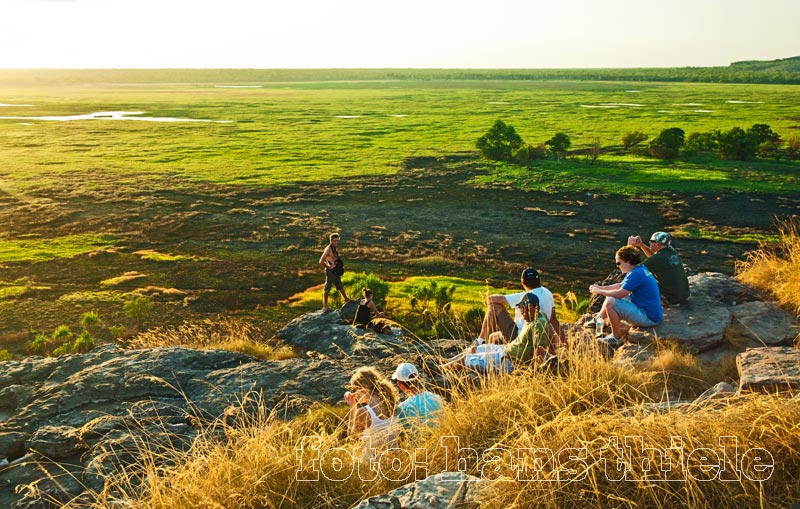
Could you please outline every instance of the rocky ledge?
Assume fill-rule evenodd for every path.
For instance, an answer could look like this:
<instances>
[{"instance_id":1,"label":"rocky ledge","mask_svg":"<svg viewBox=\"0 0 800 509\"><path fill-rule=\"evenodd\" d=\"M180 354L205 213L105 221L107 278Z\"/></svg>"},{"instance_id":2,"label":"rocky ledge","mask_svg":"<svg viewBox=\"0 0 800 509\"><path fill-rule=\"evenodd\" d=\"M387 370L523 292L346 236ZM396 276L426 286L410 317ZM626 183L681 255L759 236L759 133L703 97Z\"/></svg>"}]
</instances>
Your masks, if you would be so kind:
<instances>
[{"instance_id":1,"label":"rocky ledge","mask_svg":"<svg viewBox=\"0 0 800 509\"><path fill-rule=\"evenodd\" d=\"M263 401L271 410L289 418L316 403L338 403L350 374L359 366L371 364L388 373L400 362L409 360L423 366L433 358L451 355L464 346L451 340L423 343L397 329L380 335L343 324L339 313L316 311L292 320L276 337L298 350L298 358L264 361L240 353L193 350L179 347L135 350L106 345L87 354L50 358L35 357L0 363L0 411L9 417L0 423L0 507L46 508L71 499L91 501L91 494L102 491L105 479L137 461L137 446L145 435L152 447L181 451L189 447L200 428L248 411L253 401ZM750 288L727 276L710 273L692 276L692 297L689 306L668 309L664 324L650 330L630 330L630 339L640 342L619 350L614 361L635 363L651 354L649 342L672 339L694 352L713 357L717 351L741 352L737 359L740 375L739 391L793 390L800 387L800 349L784 346L796 337L796 320ZM721 387L700 398L718 399L734 392L735 388ZM583 334L583 326L570 325L574 334ZM398 495L391 500L406 500Z\"/></svg>"}]
</instances>

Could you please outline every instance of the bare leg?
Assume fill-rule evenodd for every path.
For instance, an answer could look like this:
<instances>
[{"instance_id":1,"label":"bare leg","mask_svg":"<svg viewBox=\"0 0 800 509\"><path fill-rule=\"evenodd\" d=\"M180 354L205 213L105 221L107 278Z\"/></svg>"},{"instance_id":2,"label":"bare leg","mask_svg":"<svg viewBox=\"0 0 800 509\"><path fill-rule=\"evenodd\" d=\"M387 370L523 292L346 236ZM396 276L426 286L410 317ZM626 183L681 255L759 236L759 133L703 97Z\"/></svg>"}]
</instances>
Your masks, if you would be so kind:
<instances>
[{"instance_id":1,"label":"bare leg","mask_svg":"<svg viewBox=\"0 0 800 509\"><path fill-rule=\"evenodd\" d=\"M616 299L612 297L607 297L603 304L601 311L606 320L610 323L613 337L620 339L621 337L621 330L620 317L614 308Z\"/></svg>"},{"instance_id":2,"label":"bare leg","mask_svg":"<svg viewBox=\"0 0 800 509\"><path fill-rule=\"evenodd\" d=\"M323 310L327 310L329 309L328 304L329 292L325 291L323 293Z\"/></svg>"},{"instance_id":3,"label":"bare leg","mask_svg":"<svg viewBox=\"0 0 800 509\"><path fill-rule=\"evenodd\" d=\"M516 329L516 325L513 319L507 310L505 305L496 303L490 303L483 320L480 337L486 339L494 332L500 331L507 342L513 341Z\"/></svg>"}]
</instances>

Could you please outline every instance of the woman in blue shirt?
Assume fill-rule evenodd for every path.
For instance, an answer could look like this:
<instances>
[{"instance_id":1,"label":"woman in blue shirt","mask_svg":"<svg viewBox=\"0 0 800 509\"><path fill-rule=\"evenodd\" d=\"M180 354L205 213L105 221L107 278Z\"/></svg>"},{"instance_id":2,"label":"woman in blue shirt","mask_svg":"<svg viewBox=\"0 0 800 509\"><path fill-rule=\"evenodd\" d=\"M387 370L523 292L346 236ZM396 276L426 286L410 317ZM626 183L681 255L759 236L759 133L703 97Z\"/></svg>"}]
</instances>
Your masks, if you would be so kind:
<instances>
[{"instance_id":1,"label":"woman in blue shirt","mask_svg":"<svg viewBox=\"0 0 800 509\"><path fill-rule=\"evenodd\" d=\"M633 325L644 327L651 327L660 323L663 317L663 311L660 292L657 281L653 275L641 262L639 250L632 246L625 246L616 251L616 264L625 276L623 282L605 286L591 285L589 289L590 293L605 296L606 298L600 311L605 321L611 325L612 334L599 340L615 348L620 345L621 328L620 321L624 320Z\"/></svg>"}]
</instances>

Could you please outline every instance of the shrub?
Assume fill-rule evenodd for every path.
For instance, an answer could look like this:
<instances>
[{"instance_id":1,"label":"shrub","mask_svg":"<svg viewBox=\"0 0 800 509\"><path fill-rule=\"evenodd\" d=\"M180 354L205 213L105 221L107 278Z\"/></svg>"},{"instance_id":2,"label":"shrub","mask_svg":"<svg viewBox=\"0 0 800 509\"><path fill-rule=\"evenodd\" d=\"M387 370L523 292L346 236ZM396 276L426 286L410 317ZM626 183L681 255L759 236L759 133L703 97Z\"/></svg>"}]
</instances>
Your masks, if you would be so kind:
<instances>
[{"instance_id":1,"label":"shrub","mask_svg":"<svg viewBox=\"0 0 800 509\"><path fill-rule=\"evenodd\" d=\"M680 149L684 145L684 141L685 132L680 128L669 128L664 130L652 141L648 147L648 154L655 158L664 159L673 159L678 157Z\"/></svg>"},{"instance_id":2,"label":"shrub","mask_svg":"<svg viewBox=\"0 0 800 509\"><path fill-rule=\"evenodd\" d=\"M571 141L568 135L564 133L556 133L555 135L544 143L550 153L557 159L563 158L571 145Z\"/></svg>"},{"instance_id":3,"label":"shrub","mask_svg":"<svg viewBox=\"0 0 800 509\"><path fill-rule=\"evenodd\" d=\"M705 133L693 132L686 137L685 145L687 150L693 152L705 152L717 150L718 146L718 133L709 132Z\"/></svg>"},{"instance_id":4,"label":"shrub","mask_svg":"<svg viewBox=\"0 0 800 509\"><path fill-rule=\"evenodd\" d=\"M153 302L149 297L143 296L138 296L129 300L123 305L123 309L127 316L134 320L139 328L140 328L151 312L153 306Z\"/></svg>"},{"instance_id":5,"label":"shrub","mask_svg":"<svg viewBox=\"0 0 800 509\"><path fill-rule=\"evenodd\" d=\"M13 360L13 356L8 350L4 349L0 349L0 362L7 361Z\"/></svg>"},{"instance_id":6,"label":"shrub","mask_svg":"<svg viewBox=\"0 0 800 509\"><path fill-rule=\"evenodd\" d=\"M641 143L647 140L648 136L644 133L639 131L633 131L625 134L621 139L623 146L627 151L632 149Z\"/></svg>"},{"instance_id":7,"label":"shrub","mask_svg":"<svg viewBox=\"0 0 800 509\"><path fill-rule=\"evenodd\" d=\"M42 333L36 333L33 339L29 342L28 348L31 353L36 354L43 355L50 341L48 337Z\"/></svg>"},{"instance_id":8,"label":"shrub","mask_svg":"<svg viewBox=\"0 0 800 509\"><path fill-rule=\"evenodd\" d=\"M95 311L90 311L83 314L81 318L81 324L85 329L93 325L96 325L100 323L100 319L98 313Z\"/></svg>"},{"instance_id":9,"label":"shrub","mask_svg":"<svg viewBox=\"0 0 800 509\"><path fill-rule=\"evenodd\" d=\"M512 159L512 154L523 145L523 141L512 126L506 124L501 120L497 120L487 133L480 137L476 142L476 146L480 151L482 155L488 159L498 161L508 161Z\"/></svg>"},{"instance_id":10,"label":"shrub","mask_svg":"<svg viewBox=\"0 0 800 509\"><path fill-rule=\"evenodd\" d=\"M758 139L756 135L751 132L745 131L739 127L735 127L730 130L719 135L719 150L720 158L726 160L750 160L755 157L758 147Z\"/></svg>"},{"instance_id":11,"label":"shrub","mask_svg":"<svg viewBox=\"0 0 800 509\"><path fill-rule=\"evenodd\" d=\"M72 351L78 353L86 353L90 351L94 348L95 344L94 339L88 331L84 330L75 341L72 347Z\"/></svg>"},{"instance_id":12,"label":"shrub","mask_svg":"<svg viewBox=\"0 0 800 509\"><path fill-rule=\"evenodd\" d=\"M373 299L377 306L381 307L385 305L386 298L389 292L389 284L384 281L373 273L366 274L362 272L358 273L348 272L342 278L342 282L348 295L352 298L361 298L363 288L370 288L373 292Z\"/></svg>"}]
</instances>

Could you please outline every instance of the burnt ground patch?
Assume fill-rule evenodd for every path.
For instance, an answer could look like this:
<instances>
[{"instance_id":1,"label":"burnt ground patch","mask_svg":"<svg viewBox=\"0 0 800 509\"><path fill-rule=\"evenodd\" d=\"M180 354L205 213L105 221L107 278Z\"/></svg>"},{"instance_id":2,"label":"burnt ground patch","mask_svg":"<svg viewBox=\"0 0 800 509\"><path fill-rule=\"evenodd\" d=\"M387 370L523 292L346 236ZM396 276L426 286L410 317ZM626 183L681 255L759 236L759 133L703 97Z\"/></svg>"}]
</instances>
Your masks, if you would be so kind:
<instances>
[{"instance_id":1,"label":"burnt ground patch","mask_svg":"<svg viewBox=\"0 0 800 509\"><path fill-rule=\"evenodd\" d=\"M545 285L560 291L572 289L580 292L613 269L613 252L632 234L649 235L651 231L693 228L728 235L773 233L775 218L799 213L800 197L749 195L651 195L647 197L569 193L526 192L501 186L477 188L469 182L480 171L466 158L408 160L397 174L268 188L211 185L177 177L128 176L124 179L101 171L67 174L45 188L19 196L0 194L0 225L8 238L27 236L47 238L83 233L105 233L117 239L114 250L43 262L8 262L0 266L0 281L23 281L33 289L23 294L0 299L0 338L17 342L32 328L47 331L62 323L77 323L82 312L95 309L107 325L132 324L122 311L122 303L132 291L152 295L156 306L146 325L165 325L196 318L267 308L323 280L317 261L330 231L342 231L342 254L349 270L373 272L389 279L422 274L455 275L514 285L521 269L530 264L541 268ZM733 272L733 263L755 244L683 238L675 242L685 262L696 271ZM116 286L107 282L133 270L143 275L133 286ZM144 249L180 258L152 259L136 253ZM437 260L433 263L414 263L420 259Z\"/></svg>"}]
</instances>

